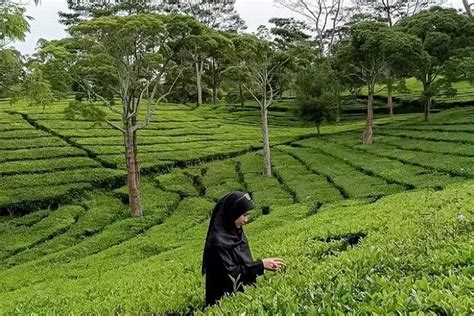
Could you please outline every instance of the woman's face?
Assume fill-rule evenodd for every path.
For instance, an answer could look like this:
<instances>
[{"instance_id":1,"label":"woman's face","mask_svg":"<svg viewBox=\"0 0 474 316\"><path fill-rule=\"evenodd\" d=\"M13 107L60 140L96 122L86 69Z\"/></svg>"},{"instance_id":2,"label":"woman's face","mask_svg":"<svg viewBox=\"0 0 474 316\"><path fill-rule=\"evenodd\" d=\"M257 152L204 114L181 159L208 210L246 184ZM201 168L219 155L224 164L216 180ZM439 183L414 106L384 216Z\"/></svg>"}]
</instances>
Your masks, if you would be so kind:
<instances>
[{"instance_id":1,"label":"woman's face","mask_svg":"<svg viewBox=\"0 0 474 316\"><path fill-rule=\"evenodd\" d=\"M242 226L247 224L249 219L249 212L247 212L245 213L235 220L235 225L237 228L241 228Z\"/></svg>"}]
</instances>

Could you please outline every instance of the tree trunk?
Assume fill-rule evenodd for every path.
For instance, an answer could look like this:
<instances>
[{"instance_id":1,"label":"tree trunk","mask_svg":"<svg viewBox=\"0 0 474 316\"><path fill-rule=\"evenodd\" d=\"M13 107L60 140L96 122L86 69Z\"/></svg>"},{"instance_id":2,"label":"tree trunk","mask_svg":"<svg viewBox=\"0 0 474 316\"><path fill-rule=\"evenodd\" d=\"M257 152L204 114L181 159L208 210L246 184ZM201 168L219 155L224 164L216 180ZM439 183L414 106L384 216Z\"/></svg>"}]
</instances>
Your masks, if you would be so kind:
<instances>
[{"instance_id":1,"label":"tree trunk","mask_svg":"<svg viewBox=\"0 0 474 316\"><path fill-rule=\"evenodd\" d=\"M366 145L372 144L373 140L373 94L369 88L368 104L367 105L367 114L366 125L363 134L363 144Z\"/></svg>"},{"instance_id":2,"label":"tree trunk","mask_svg":"<svg viewBox=\"0 0 474 316\"><path fill-rule=\"evenodd\" d=\"M392 82L389 82L387 85L387 104L390 117L391 115L392 117L394 113L393 110L393 105L392 86Z\"/></svg>"},{"instance_id":3,"label":"tree trunk","mask_svg":"<svg viewBox=\"0 0 474 316\"><path fill-rule=\"evenodd\" d=\"M424 111L424 120L427 121L429 120L430 112L431 112L432 98L431 96L427 96L425 100Z\"/></svg>"},{"instance_id":4,"label":"tree trunk","mask_svg":"<svg viewBox=\"0 0 474 316\"><path fill-rule=\"evenodd\" d=\"M140 193L140 175L139 164L137 156L137 141L136 132L132 132L132 123L126 126L124 138L125 138L125 156L127 168L127 181L129 193L129 204L132 216L138 217L143 215Z\"/></svg>"},{"instance_id":5,"label":"tree trunk","mask_svg":"<svg viewBox=\"0 0 474 316\"><path fill-rule=\"evenodd\" d=\"M200 68L200 64L197 60L195 64L196 70L196 76L197 94L197 107L201 106L202 104L202 81L201 83L202 73Z\"/></svg>"},{"instance_id":6,"label":"tree trunk","mask_svg":"<svg viewBox=\"0 0 474 316\"><path fill-rule=\"evenodd\" d=\"M264 102L262 107L261 105L261 126L262 130L263 148L263 164L264 170L263 175L266 176L272 176L271 163L270 140L269 140L268 117L268 109L264 108L266 107L266 103Z\"/></svg>"},{"instance_id":7,"label":"tree trunk","mask_svg":"<svg viewBox=\"0 0 474 316\"><path fill-rule=\"evenodd\" d=\"M217 103L217 89L216 84L213 84L212 91L212 99L213 105L216 105Z\"/></svg>"},{"instance_id":8,"label":"tree trunk","mask_svg":"<svg viewBox=\"0 0 474 316\"><path fill-rule=\"evenodd\" d=\"M320 132L320 124L316 124L317 132L318 137L320 137L321 133Z\"/></svg>"},{"instance_id":9,"label":"tree trunk","mask_svg":"<svg viewBox=\"0 0 474 316\"><path fill-rule=\"evenodd\" d=\"M239 95L240 99L241 107L244 107L245 106L245 102L243 92L243 87L242 82L239 78Z\"/></svg>"},{"instance_id":10,"label":"tree trunk","mask_svg":"<svg viewBox=\"0 0 474 316\"><path fill-rule=\"evenodd\" d=\"M216 105L217 103L217 90L220 84L220 76L218 72L218 70L216 66L216 62L215 58L212 58L212 101L213 105Z\"/></svg>"},{"instance_id":11,"label":"tree trunk","mask_svg":"<svg viewBox=\"0 0 474 316\"><path fill-rule=\"evenodd\" d=\"M470 5L468 0L462 0L464 8L465 8L467 16L468 15L472 20L473 16L473 13L471 7L471 3Z\"/></svg>"},{"instance_id":12,"label":"tree trunk","mask_svg":"<svg viewBox=\"0 0 474 316\"><path fill-rule=\"evenodd\" d=\"M432 79L430 74L426 74L424 82L423 80L423 92L422 96L424 112L424 120L427 121L429 120L430 112L431 112L432 98L432 91L431 87Z\"/></svg>"}]
</instances>

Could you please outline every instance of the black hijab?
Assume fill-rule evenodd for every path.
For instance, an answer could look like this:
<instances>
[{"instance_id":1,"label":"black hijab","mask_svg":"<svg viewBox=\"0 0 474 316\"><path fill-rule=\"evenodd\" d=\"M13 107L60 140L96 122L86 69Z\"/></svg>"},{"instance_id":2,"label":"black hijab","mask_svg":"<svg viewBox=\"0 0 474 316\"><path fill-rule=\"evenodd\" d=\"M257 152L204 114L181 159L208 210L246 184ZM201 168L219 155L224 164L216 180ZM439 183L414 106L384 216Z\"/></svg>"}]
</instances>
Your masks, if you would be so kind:
<instances>
[{"instance_id":1,"label":"black hijab","mask_svg":"<svg viewBox=\"0 0 474 316\"><path fill-rule=\"evenodd\" d=\"M239 191L235 191L228 194L217 203L212 213L209 226L204 250L202 266L202 273L205 274L208 265L209 249L214 246L229 248L231 248L246 242L246 237L242 229L235 226L235 220L239 218L240 216L253 209L254 205L248 193Z\"/></svg>"}]
</instances>

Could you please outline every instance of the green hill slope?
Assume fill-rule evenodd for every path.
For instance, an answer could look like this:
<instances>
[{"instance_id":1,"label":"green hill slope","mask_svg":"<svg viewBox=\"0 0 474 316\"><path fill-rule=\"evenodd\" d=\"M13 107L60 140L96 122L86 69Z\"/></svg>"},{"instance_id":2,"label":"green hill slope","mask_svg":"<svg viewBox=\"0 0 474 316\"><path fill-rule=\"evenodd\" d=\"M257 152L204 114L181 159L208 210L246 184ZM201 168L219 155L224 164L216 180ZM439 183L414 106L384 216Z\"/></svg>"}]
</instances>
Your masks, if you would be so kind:
<instances>
[{"instance_id":1,"label":"green hill slope","mask_svg":"<svg viewBox=\"0 0 474 316\"><path fill-rule=\"evenodd\" d=\"M1 150L12 158L0 163L0 186L3 208L30 206L32 211L42 203L60 207L40 210L20 217L0 217L0 314L178 314L196 312L232 314L268 314L407 313L412 311L441 314L471 314L474 310L472 295L472 262L474 206L474 141L470 127L474 121L473 108L455 109L439 113L427 125L412 115L378 119L373 146L359 145L363 121L325 127L322 138L314 137L314 126L304 126L286 113L276 113L271 130L274 178L261 177L262 159L259 149L258 124L251 110L248 117L220 108L195 110L170 105L161 109L162 120L149 128L142 147L156 150L142 153L145 173L141 189L145 216L137 219L129 216L121 163L110 158L120 155L120 140L106 128L92 127L90 122L65 120L58 108L47 109L45 113L30 108L16 109L24 115L10 114L5 104L0 128L27 133L13 139L6 137ZM259 280L259 284L209 310L203 310L204 294L200 263L209 214L216 200L236 188L250 191L257 206L246 229L255 257L283 257L289 266L282 274L267 274ZM59 187L76 186L61 192ZM178 134L165 134L176 129Z\"/></svg>"}]
</instances>

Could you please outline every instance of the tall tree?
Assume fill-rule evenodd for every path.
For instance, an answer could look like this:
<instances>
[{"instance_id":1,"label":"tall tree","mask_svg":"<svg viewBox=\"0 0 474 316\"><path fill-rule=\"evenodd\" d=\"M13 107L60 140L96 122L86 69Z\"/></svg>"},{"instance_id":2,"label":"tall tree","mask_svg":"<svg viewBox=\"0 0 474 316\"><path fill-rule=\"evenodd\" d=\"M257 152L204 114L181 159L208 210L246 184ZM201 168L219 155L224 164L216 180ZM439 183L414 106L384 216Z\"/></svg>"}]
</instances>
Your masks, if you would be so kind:
<instances>
[{"instance_id":1,"label":"tall tree","mask_svg":"<svg viewBox=\"0 0 474 316\"><path fill-rule=\"evenodd\" d=\"M211 48L208 60L208 72L207 79L212 90L212 104L216 106L218 97L217 98L218 91L224 78L225 74L231 71L232 59L234 48L232 40L229 34L224 33L220 33L221 37L216 42L217 45L215 45Z\"/></svg>"},{"instance_id":2,"label":"tall tree","mask_svg":"<svg viewBox=\"0 0 474 316\"><path fill-rule=\"evenodd\" d=\"M275 0L275 2L296 13L305 18L316 33L317 37L316 38L321 54L329 53L335 41L336 29L343 23L345 16L345 12L343 5L343 0Z\"/></svg>"},{"instance_id":3,"label":"tall tree","mask_svg":"<svg viewBox=\"0 0 474 316\"><path fill-rule=\"evenodd\" d=\"M400 0L381 0L375 1L357 0L355 4L357 9L366 13L368 18L372 18L378 21L387 23L391 28L401 20L409 17L431 6L435 5L435 1L417 0L412 1ZM396 79L393 75L393 71L388 67L386 79L384 80L387 90L387 106L389 114L393 116L393 93L395 86ZM438 1L442 4L442 0Z\"/></svg>"},{"instance_id":4,"label":"tall tree","mask_svg":"<svg viewBox=\"0 0 474 316\"><path fill-rule=\"evenodd\" d=\"M23 63L21 53L13 49L2 49L0 52L0 97L6 97L12 94L11 87L20 84L23 74Z\"/></svg>"},{"instance_id":5,"label":"tall tree","mask_svg":"<svg viewBox=\"0 0 474 316\"><path fill-rule=\"evenodd\" d=\"M178 12L192 16L205 25L210 28L227 32L235 33L246 29L245 21L243 20L235 9L235 4L236 0L179 0L175 1L169 1L169 4L165 8L165 10L173 12Z\"/></svg>"},{"instance_id":6,"label":"tall tree","mask_svg":"<svg viewBox=\"0 0 474 316\"><path fill-rule=\"evenodd\" d=\"M292 48L310 40L311 36L309 33L310 27L306 23L302 21L298 21L293 18L273 18L268 21L274 25L270 28L270 32L273 36L273 40L275 44L279 49L286 50Z\"/></svg>"},{"instance_id":7,"label":"tall tree","mask_svg":"<svg viewBox=\"0 0 474 316\"><path fill-rule=\"evenodd\" d=\"M235 9L235 0L178 0L169 2L164 9L170 12L177 12L192 16L209 28L213 30L218 30L231 33L236 33L247 28L244 21L240 16ZM224 70L222 62L222 54L228 49L231 42L227 40L225 36L216 32L209 31L195 38L194 50L191 54L196 75L197 101L197 106L201 105L203 101L203 79L206 68L210 72L208 77L212 88L212 101L214 105L217 101L217 87L219 86L221 75Z\"/></svg>"},{"instance_id":8,"label":"tall tree","mask_svg":"<svg viewBox=\"0 0 474 316\"><path fill-rule=\"evenodd\" d=\"M260 107L260 119L262 133L263 151L263 176L272 176L270 144L268 120L268 112L278 94L279 88L275 83L274 78L290 60L287 56L271 49L270 43L252 36L240 36L240 37L234 41L235 48L238 53L236 60L237 64L245 72L249 74L249 82L243 84L244 88L249 92Z\"/></svg>"},{"instance_id":9,"label":"tall tree","mask_svg":"<svg viewBox=\"0 0 474 316\"><path fill-rule=\"evenodd\" d=\"M201 24L201 28L196 28L185 40L186 51L189 56L195 69L197 97L197 106L202 105L203 101L202 90L203 92L203 79L205 68L210 62L212 67L216 67L217 58L219 53L224 53L233 43L224 35L214 30L208 28Z\"/></svg>"},{"instance_id":10,"label":"tall tree","mask_svg":"<svg viewBox=\"0 0 474 316\"><path fill-rule=\"evenodd\" d=\"M165 79L175 82L177 78L167 78L166 70L173 66L172 62L176 52L177 43L187 37L189 30L200 26L194 18L177 15L169 15L141 14L127 17L103 17L84 22L72 28L71 33L75 36L92 42L84 48L84 59L85 75L93 68L101 68L114 75L107 88L114 93L110 99L99 94L95 89L97 85L93 77L86 77L78 83L92 96L102 101L111 112L121 117L121 125L108 121L110 126L122 132L124 138L125 156L128 174L127 178L129 193L130 208L133 216L141 216L143 212L140 195L140 170L137 156L138 152L137 133L148 125L158 104L169 94L173 86L173 83L168 91L163 90L162 84ZM122 104L118 107L114 105L113 95L119 95ZM140 113L144 114L143 120L138 119ZM146 108L142 110L142 103L146 103Z\"/></svg>"},{"instance_id":11,"label":"tall tree","mask_svg":"<svg viewBox=\"0 0 474 316\"><path fill-rule=\"evenodd\" d=\"M41 106L43 109L50 105L55 99L49 81L44 78L41 68L36 61L32 60L26 64L26 72L25 77L20 84L13 89L14 91L12 95L11 102L13 103L19 100L24 100L31 106Z\"/></svg>"},{"instance_id":12,"label":"tall tree","mask_svg":"<svg viewBox=\"0 0 474 316\"><path fill-rule=\"evenodd\" d=\"M422 10L434 5L434 1L418 0L411 1L399 0L383 0L373 1L357 0L355 3L359 10L364 11L378 21L387 23L391 27L397 24L400 20L414 15Z\"/></svg>"},{"instance_id":13,"label":"tall tree","mask_svg":"<svg viewBox=\"0 0 474 316\"><path fill-rule=\"evenodd\" d=\"M296 103L298 107L298 114L304 119L316 124L318 136L320 135L320 126L323 121L331 119L337 111L340 93L341 88L335 73L331 66L327 60L322 59L312 63L303 71L298 74L295 84L296 96Z\"/></svg>"},{"instance_id":14,"label":"tall tree","mask_svg":"<svg viewBox=\"0 0 474 316\"><path fill-rule=\"evenodd\" d=\"M351 38L349 43L343 44L336 50L336 64L339 67L338 72L347 73L346 77L356 77L366 85L368 93L366 125L363 134L363 144L371 144L373 140L373 99L376 83L381 81L386 75L386 68L392 67L401 71L410 67L411 62L417 58L421 51L421 46L419 40L415 37L389 27L385 24L376 22L360 22L351 29Z\"/></svg>"},{"instance_id":15,"label":"tall tree","mask_svg":"<svg viewBox=\"0 0 474 316\"><path fill-rule=\"evenodd\" d=\"M433 96L443 90L452 91L451 86L452 82L457 79L452 76L446 76L447 65L453 66L448 62L452 59L465 52L466 48L473 47L474 37L474 21L468 17L457 13L455 10L436 7L426 11L424 11L400 22L400 29L408 33L416 36L421 40L423 47L423 56L418 61L415 73L415 77L423 84L422 100L424 109L424 116L425 120L429 119Z\"/></svg>"},{"instance_id":16,"label":"tall tree","mask_svg":"<svg viewBox=\"0 0 474 316\"><path fill-rule=\"evenodd\" d=\"M74 38L64 38L66 39L48 41L46 40L39 40L37 46L37 51L33 57L41 69L43 76L51 85L52 91L57 98L65 97L70 93L74 91L73 88L74 83L77 76L78 58L76 54L80 52L80 43Z\"/></svg>"},{"instance_id":17,"label":"tall tree","mask_svg":"<svg viewBox=\"0 0 474 316\"><path fill-rule=\"evenodd\" d=\"M98 17L115 15L116 16L130 15L144 13L180 13L192 16L209 28L217 29L228 32L236 32L246 29L245 23L240 17L235 8L235 0L173 0L169 1L165 0L161 1L139 0L100 0L88 1L66 0L68 5L69 12L60 12L60 21L67 26L71 26L76 25L82 21Z\"/></svg>"},{"instance_id":18,"label":"tall tree","mask_svg":"<svg viewBox=\"0 0 474 316\"><path fill-rule=\"evenodd\" d=\"M21 1L4 0L0 2L0 53L1 57L0 82L0 89L10 97L12 102L22 99L28 100L29 104L45 106L52 102L53 99L49 82L42 77L41 71L37 68L35 63L29 63L23 66L22 57L18 52L10 49L5 49L5 47L15 40L24 40L30 29L29 21L32 18L25 15L25 6L31 1ZM38 4L38 0L33 3Z\"/></svg>"},{"instance_id":19,"label":"tall tree","mask_svg":"<svg viewBox=\"0 0 474 316\"><path fill-rule=\"evenodd\" d=\"M59 12L60 22L69 27L75 26L84 21L95 18L107 16L118 16L131 15L145 13L159 12L163 10L163 4L151 2L148 0L94 0L90 1L86 0L67 0L68 12Z\"/></svg>"},{"instance_id":20,"label":"tall tree","mask_svg":"<svg viewBox=\"0 0 474 316\"><path fill-rule=\"evenodd\" d=\"M304 21L298 21L293 18L273 18L269 20L272 25L268 32L268 36L271 40L272 48L279 51L285 51L292 56L291 62L287 64L285 71L278 72L274 79L279 87L279 98L282 98L285 91L293 87L292 83L294 82L300 71L300 67L306 67L307 61L316 59L320 55L319 51L314 48L314 43L311 39L311 35L309 34L310 28Z\"/></svg>"}]
</instances>

